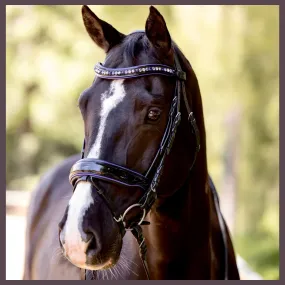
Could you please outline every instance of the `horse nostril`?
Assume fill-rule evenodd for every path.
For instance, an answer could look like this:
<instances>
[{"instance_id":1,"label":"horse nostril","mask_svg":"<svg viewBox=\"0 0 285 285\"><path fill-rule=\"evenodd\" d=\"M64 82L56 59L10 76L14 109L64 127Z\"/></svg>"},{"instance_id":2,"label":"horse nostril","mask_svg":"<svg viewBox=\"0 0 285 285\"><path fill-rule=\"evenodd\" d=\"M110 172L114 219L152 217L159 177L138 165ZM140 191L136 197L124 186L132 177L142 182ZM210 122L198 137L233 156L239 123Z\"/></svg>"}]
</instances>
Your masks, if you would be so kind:
<instances>
[{"instance_id":1,"label":"horse nostril","mask_svg":"<svg viewBox=\"0 0 285 285\"><path fill-rule=\"evenodd\" d=\"M81 237L84 242L89 243L89 241L95 236L90 232L84 232Z\"/></svg>"},{"instance_id":2,"label":"horse nostril","mask_svg":"<svg viewBox=\"0 0 285 285\"><path fill-rule=\"evenodd\" d=\"M82 240L86 243L85 246L85 254L86 254L88 258L92 258L100 252L102 248L102 246L99 239L98 238L96 232L86 230L84 233L83 237L82 235Z\"/></svg>"},{"instance_id":3,"label":"horse nostril","mask_svg":"<svg viewBox=\"0 0 285 285\"><path fill-rule=\"evenodd\" d=\"M59 230L59 243L62 249L63 247L64 249L64 243L65 243L64 239L64 235L62 230Z\"/></svg>"},{"instance_id":4,"label":"horse nostril","mask_svg":"<svg viewBox=\"0 0 285 285\"><path fill-rule=\"evenodd\" d=\"M88 249L90 245L95 241L95 237L92 235L88 235L88 238L86 243L88 244L87 247Z\"/></svg>"},{"instance_id":5,"label":"horse nostril","mask_svg":"<svg viewBox=\"0 0 285 285\"><path fill-rule=\"evenodd\" d=\"M93 235L90 235L90 237L87 242L86 252L85 252L86 254L88 250L90 250L95 249L96 245L95 238Z\"/></svg>"}]
</instances>

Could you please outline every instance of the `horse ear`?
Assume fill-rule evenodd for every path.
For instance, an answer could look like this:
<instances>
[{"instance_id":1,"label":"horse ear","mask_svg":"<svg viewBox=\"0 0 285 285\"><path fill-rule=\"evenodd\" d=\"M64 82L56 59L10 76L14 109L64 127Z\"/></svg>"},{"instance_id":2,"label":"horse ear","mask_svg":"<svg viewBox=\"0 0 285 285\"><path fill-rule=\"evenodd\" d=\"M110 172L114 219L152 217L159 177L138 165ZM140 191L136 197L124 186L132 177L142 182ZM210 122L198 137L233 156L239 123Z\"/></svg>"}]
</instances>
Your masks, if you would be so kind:
<instances>
[{"instance_id":1,"label":"horse ear","mask_svg":"<svg viewBox=\"0 0 285 285\"><path fill-rule=\"evenodd\" d=\"M168 54L171 48L171 38L164 19L157 9L152 6L150 6L149 10L151 11L150 12L146 22L145 29L146 34L149 40L155 48L161 51L165 54Z\"/></svg>"},{"instance_id":2,"label":"horse ear","mask_svg":"<svg viewBox=\"0 0 285 285\"><path fill-rule=\"evenodd\" d=\"M92 40L101 48L107 53L112 47L118 44L122 41L125 36L121 33L119 32L112 26L106 22L100 19L92 12L88 6L84 5L82 7L82 15L84 24L87 31Z\"/></svg>"}]
</instances>

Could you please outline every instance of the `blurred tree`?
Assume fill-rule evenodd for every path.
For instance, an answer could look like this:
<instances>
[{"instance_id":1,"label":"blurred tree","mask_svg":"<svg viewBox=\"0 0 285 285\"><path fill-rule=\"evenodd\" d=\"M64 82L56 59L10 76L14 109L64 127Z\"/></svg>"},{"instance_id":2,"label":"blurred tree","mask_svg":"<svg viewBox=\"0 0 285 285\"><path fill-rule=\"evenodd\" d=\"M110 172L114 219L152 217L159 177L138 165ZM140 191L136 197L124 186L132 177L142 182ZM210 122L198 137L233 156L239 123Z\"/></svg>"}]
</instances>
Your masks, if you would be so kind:
<instances>
[{"instance_id":1,"label":"blurred tree","mask_svg":"<svg viewBox=\"0 0 285 285\"><path fill-rule=\"evenodd\" d=\"M243 43L242 72L240 78L244 84L242 88L245 112L242 148L240 163L240 203L241 211L239 227L239 233L247 237L247 243L255 244L259 241L258 251L251 251L241 247L241 251L251 260L256 269L264 260L269 258L273 268L269 267L264 274L273 279L278 278L279 250L279 150L279 62L279 27L278 6L248 6L245 10L245 19ZM264 221L268 219L268 215L272 219L269 223L274 223L273 231ZM239 237L244 240L243 236Z\"/></svg>"}]
</instances>

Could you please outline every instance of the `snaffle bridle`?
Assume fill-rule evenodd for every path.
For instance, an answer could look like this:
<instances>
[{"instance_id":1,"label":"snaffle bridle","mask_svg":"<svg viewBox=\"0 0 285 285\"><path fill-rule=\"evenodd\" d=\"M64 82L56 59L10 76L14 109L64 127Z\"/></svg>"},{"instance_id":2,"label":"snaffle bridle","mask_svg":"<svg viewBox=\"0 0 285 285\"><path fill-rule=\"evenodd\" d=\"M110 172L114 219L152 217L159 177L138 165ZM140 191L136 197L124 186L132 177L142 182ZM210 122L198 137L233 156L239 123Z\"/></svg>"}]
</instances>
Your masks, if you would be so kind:
<instances>
[{"instance_id":1,"label":"snaffle bridle","mask_svg":"<svg viewBox=\"0 0 285 285\"><path fill-rule=\"evenodd\" d=\"M100 63L96 64L94 69L97 76L103 79L110 80L134 78L143 76L156 75L176 77L176 83L174 95L169 112L167 125L157 153L148 170L144 175L136 172L124 167L102 160L91 158L84 158L85 146L85 139L84 139L81 159L74 164L70 172L69 180L75 190L77 184L81 181L88 181L94 186L98 194L102 197L112 214L119 227L122 238L127 231L131 231L139 245L141 259L148 279L150 279L146 258L147 249L141 226L149 224L144 218L148 213L157 197L156 190L161 177L166 156L170 153L181 118L180 106L182 94L188 114L188 120L191 125L193 133L195 137L196 145L193 162L188 172L190 172L196 160L197 155L200 149L200 139L199 132L194 115L187 100L185 86L186 74L182 69L176 53L174 51L175 68L161 64L149 64L129 67L127 68L109 68L105 67ZM113 207L98 184L98 180L106 181L130 187L140 187L144 193L137 203L130 205L121 215L116 215ZM221 215L217 194L214 187L210 187L213 191L215 204L219 219L219 222L222 230L225 249L225 279L227 279L227 246L224 221ZM134 222L126 221L126 215L134 208L140 208L142 212L142 216ZM84 270L84 278L86 281L86 270ZM210 179L210 184L214 185Z\"/></svg>"}]
</instances>

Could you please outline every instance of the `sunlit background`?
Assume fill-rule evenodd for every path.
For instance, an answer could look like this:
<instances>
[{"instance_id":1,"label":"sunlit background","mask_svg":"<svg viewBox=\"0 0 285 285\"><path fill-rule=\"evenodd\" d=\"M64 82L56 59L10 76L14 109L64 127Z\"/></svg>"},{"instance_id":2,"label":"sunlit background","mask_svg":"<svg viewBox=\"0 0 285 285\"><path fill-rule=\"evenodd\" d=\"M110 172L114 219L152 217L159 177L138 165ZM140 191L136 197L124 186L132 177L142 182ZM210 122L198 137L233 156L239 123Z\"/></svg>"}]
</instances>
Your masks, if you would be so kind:
<instances>
[{"instance_id":1,"label":"sunlit background","mask_svg":"<svg viewBox=\"0 0 285 285\"><path fill-rule=\"evenodd\" d=\"M189 60L197 75L202 95L207 136L207 149L209 170L219 192L224 215L230 228L244 279L279 279L279 6L241 6L235 5L219 6L156 6L158 10L163 14L172 37ZM91 41L82 23L81 6L42 6L29 5L25 6L6 6L6 173L7 192L6 229L7 241L6 258L7 266L6 279L21 279L24 249L25 215L30 193L38 182L41 175L50 168L70 155L80 152L83 138L83 123L77 104L78 95L92 83L94 76L93 66L96 62L104 60L104 53ZM150 6L89 6L100 17L125 34L137 29L144 29ZM15 261L16 253L19 259Z\"/></svg>"}]
</instances>

